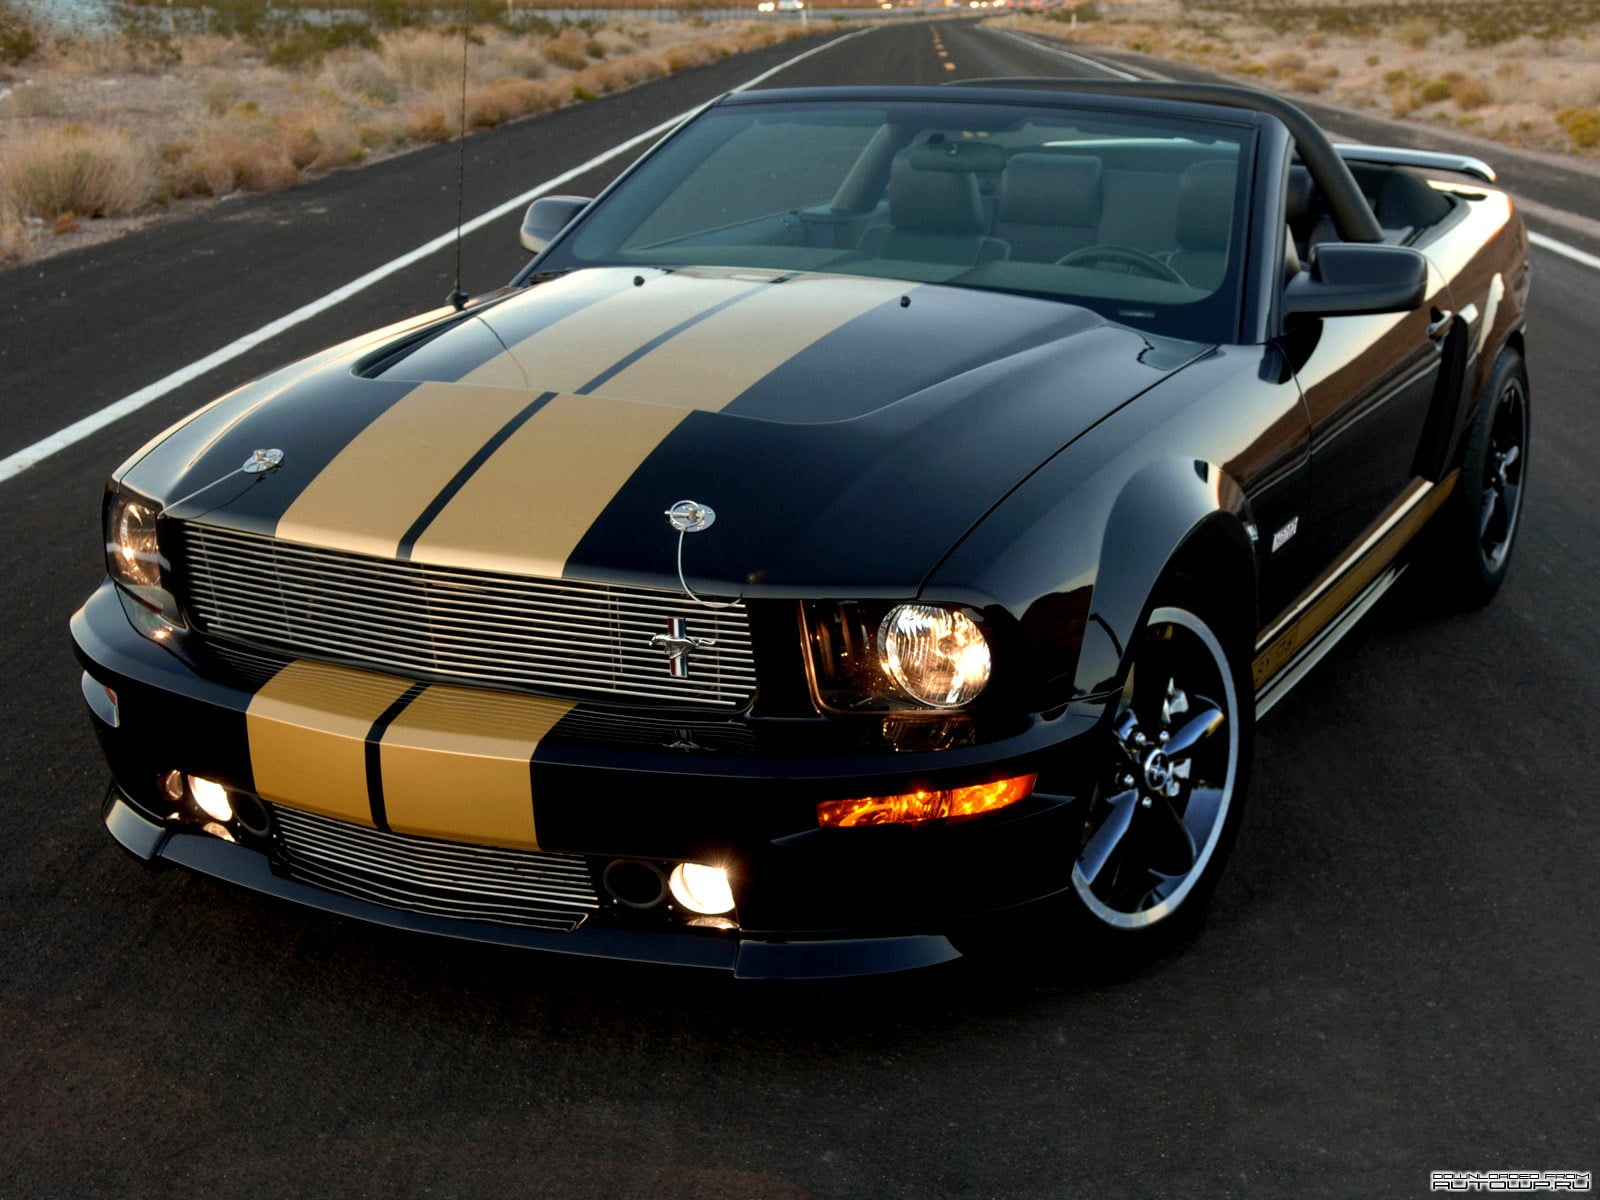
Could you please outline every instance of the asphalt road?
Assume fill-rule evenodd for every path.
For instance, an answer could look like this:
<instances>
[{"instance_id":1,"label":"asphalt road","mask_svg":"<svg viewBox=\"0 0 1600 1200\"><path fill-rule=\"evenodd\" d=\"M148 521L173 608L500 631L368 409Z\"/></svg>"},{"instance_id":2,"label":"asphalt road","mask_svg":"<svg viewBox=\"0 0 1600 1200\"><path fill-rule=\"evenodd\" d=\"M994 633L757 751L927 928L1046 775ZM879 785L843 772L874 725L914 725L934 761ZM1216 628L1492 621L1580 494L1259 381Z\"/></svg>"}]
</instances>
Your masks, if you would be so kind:
<instances>
[{"instance_id":1,"label":"asphalt road","mask_svg":"<svg viewBox=\"0 0 1600 1200\"><path fill-rule=\"evenodd\" d=\"M587 963L442 944L275 905L181 873L147 874L117 853L97 821L104 776L79 698L65 621L98 578L100 480L125 454L193 406L276 363L439 301L450 287L450 254L438 253L0 485L7 524L0 546L7 614L0 671L0 1196L946 1196L1376 1197L1425 1195L1430 1169L1600 1169L1600 932L1596 932L1598 568L1595 270L1538 250L1530 332L1535 412L1530 502L1511 578L1494 607L1470 616L1437 612L1414 574L1265 722L1250 814L1202 935L1153 967L1113 980L1053 969L1074 947L1047 943L1016 969L966 963L915 976L816 986L752 986L689 972ZM455 151L418 153L0 275L0 458L289 312L451 226ZM472 139L467 212L481 211L795 54L791 44ZM1073 63L961 24L941 26L948 59L937 58L927 24L879 29L810 58L769 82L899 81L1077 70ZM465 240L466 283L487 290L520 265L514 215ZM562 190L592 192L622 160Z\"/></svg>"}]
</instances>

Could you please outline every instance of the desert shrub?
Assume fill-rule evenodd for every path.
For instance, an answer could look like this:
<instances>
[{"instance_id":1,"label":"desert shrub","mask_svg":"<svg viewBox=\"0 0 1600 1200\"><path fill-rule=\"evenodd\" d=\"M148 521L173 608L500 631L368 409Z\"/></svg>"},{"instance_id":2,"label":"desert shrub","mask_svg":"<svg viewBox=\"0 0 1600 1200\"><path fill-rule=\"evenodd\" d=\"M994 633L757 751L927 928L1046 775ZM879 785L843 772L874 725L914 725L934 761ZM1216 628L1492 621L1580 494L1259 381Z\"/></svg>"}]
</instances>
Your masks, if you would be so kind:
<instances>
[{"instance_id":1,"label":"desert shrub","mask_svg":"<svg viewBox=\"0 0 1600 1200\"><path fill-rule=\"evenodd\" d=\"M569 30L546 42L540 49L544 58L555 65L571 70L580 69L588 65L589 56L583 47L584 38L575 30Z\"/></svg>"},{"instance_id":2,"label":"desert shrub","mask_svg":"<svg viewBox=\"0 0 1600 1200\"><path fill-rule=\"evenodd\" d=\"M202 195L220 196L241 190L272 190L289 185L298 179L298 173L281 143L271 138L248 138L221 133L204 136L183 150L177 161L168 168L168 180L173 196Z\"/></svg>"},{"instance_id":3,"label":"desert shrub","mask_svg":"<svg viewBox=\"0 0 1600 1200\"><path fill-rule=\"evenodd\" d=\"M1423 83L1417 93L1418 98L1422 104L1436 103L1450 98L1456 82L1446 77L1431 79Z\"/></svg>"},{"instance_id":4,"label":"desert shrub","mask_svg":"<svg viewBox=\"0 0 1600 1200\"><path fill-rule=\"evenodd\" d=\"M1571 107L1560 110L1556 115L1556 121L1575 147L1586 149L1600 145L1600 110L1593 107Z\"/></svg>"},{"instance_id":5,"label":"desert shrub","mask_svg":"<svg viewBox=\"0 0 1600 1200\"><path fill-rule=\"evenodd\" d=\"M366 156L354 124L341 109L326 107L308 107L284 115L279 119L277 139L285 157L298 170L321 170L356 162Z\"/></svg>"},{"instance_id":6,"label":"desert shrub","mask_svg":"<svg viewBox=\"0 0 1600 1200\"><path fill-rule=\"evenodd\" d=\"M25 13L9 2L0 2L0 63L20 64L41 48L42 42L38 32Z\"/></svg>"},{"instance_id":7,"label":"desert shrub","mask_svg":"<svg viewBox=\"0 0 1600 1200\"><path fill-rule=\"evenodd\" d=\"M215 116L222 116L242 99L242 85L234 75L223 72L208 73L201 79L199 87L200 98L208 111Z\"/></svg>"},{"instance_id":8,"label":"desert shrub","mask_svg":"<svg viewBox=\"0 0 1600 1200\"><path fill-rule=\"evenodd\" d=\"M257 51L248 43L238 38L203 33L183 36L177 42L182 65L190 67L209 67L231 65L256 55Z\"/></svg>"},{"instance_id":9,"label":"desert shrub","mask_svg":"<svg viewBox=\"0 0 1600 1200\"><path fill-rule=\"evenodd\" d=\"M1267 65L1273 74L1282 77L1288 77L1305 70L1307 61L1304 55L1296 51L1283 51L1269 58Z\"/></svg>"},{"instance_id":10,"label":"desert shrub","mask_svg":"<svg viewBox=\"0 0 1600 1200\"><path fill-rule=\"evenodd\" d=\"M267 49L266 60L270 66L301 67L319 65L328 53L349 46L359 46L368 49L377 49L378 37L364 22L340 21L323 26L304 25L296 29Z\"/></svg>"},{"instance_id":11,"label":"desert shrub","mask_svg":"<svg viewBox=\"0 0 1600 1200\"><path fill-rule=\"evenodd\" d=\"M380 39L379 53L385 67L405 86L424 91L431 91L460 81L462 52L459 40L436 33L409 29L386 35Z\"/></svg>"},{"instance_id":12,"label":"desert shrub","mask_svg":"<svg viewBox=\"0 0 1600 1200\"><path fill-rule=\"evenodd\" d=\"M157 183L152 155L143 145L114 130L69 126L24 134L9 141L0 154L0 186L20 213L49 219L69 212L85 216L116 216L136 211L154 195Z\"/></svg>"},{"instance_id":13,"label":"desert shrub","mask_svg":"<svg viewBox=\"0 0 1600 1200\"><path fill-rule=\"evenodd\" d=\"M400 96L397 83L376 58L364 54L333 63L325 77L340 92L372 104L386 105L395 103Z\"/></svg>"},{"instance_id":14,"label":"desert shrub","mask_svg":"<svg viewBox=\"0 0 1600 1200\"><path fill-rule=\"evenodd\" d=\"M1494 101L1494 94L1488 84L1475 78L1465 77L1455 81L1451 88L1451 97L1459 108L1466 111L1482 107Z\"/></svg>"},{"instance_id":15,"label":"desert shrub","mask_svg":"<svg viewBox=\"0 0 1600 1200\"><path fill-rule=\"evenodd\" d=\"M1323 76L1312 72L1304 72L1293 76L1287 81L1290 88L1295 91L1307 94L1317 94L1326 89L1327 81Z\"/></svg>"},{"instance_id":16,"label":"desert shrub","mask_svg":"<svg viewBox=\"0 0 1600 1200\"><path fill-rule=\"evenodd\" d=\"M1424 49L1437 33L1437 28L1432 20L1426 17L1414 17L1398 23L1394 29L1394 36L1403 44L1414 49Z\"/></svg>"}]
</instances>

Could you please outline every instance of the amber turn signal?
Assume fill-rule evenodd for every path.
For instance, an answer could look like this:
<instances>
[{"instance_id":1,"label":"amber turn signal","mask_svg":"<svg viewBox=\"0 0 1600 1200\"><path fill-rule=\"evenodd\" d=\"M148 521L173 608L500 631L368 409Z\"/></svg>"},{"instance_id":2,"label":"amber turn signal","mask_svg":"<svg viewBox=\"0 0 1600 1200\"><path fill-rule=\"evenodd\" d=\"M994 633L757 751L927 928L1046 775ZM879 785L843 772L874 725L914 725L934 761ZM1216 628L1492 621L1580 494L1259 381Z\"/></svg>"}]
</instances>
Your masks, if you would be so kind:
<instances>
[{"instance_id":1,"label":"amber turn signal","mask_svg":"<svg viewBox=\"0 0 1600 1200\"><path fill-rule=\"evenodd\" d=\"M818 822L823 827L847 827L896 823L913 823L936 819L972 816L1009 806L1031 795L1036 781L1036 773L980 785L894 795L825 801L818 804Z\"/></svg>"}]
</instances>

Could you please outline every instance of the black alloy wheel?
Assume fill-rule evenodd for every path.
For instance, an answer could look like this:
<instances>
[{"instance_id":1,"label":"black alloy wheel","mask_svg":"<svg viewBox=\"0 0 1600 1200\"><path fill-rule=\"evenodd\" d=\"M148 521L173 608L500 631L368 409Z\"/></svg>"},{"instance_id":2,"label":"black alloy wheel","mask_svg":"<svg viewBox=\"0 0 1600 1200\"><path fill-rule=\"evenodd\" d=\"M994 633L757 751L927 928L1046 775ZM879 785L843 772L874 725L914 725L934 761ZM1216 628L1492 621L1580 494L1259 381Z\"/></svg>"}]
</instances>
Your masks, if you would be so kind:
<instances>
[{"instance_id":1,"label":"black alloy wheel","mask_svg":"<svg viewBox=\"0 0 1600 1200\"><path fill-rule=\"evenodd\" d=\"M1486 385L1468 437L1455 495L1441 519L1439 554L1446 596L1464 607L1481 607L1493 599L1506 575L1525 500L1530 429L1530 397L1526 367L1518 351L1508 348L1501 354Z\"/></svg>"},{"instance_id":2,"label":"black alloy wheel","mask_svg":"<svg viewBox=\"0 0 1600 1200\"><path fill-rule=\"evenodd\" d=\"M1253 698L1246 690L1248 677L1230 657L1216 631L1191 609L1167 606L1154 608L1139 636L1098 792L1091 804L1071 878L1076 897L1092 922L1122 942L1147 937L1139 932L1172 924L1176 915L1198 912L1220 873L1241 811L1253 736Z\"/></svg>"}]
</instances>

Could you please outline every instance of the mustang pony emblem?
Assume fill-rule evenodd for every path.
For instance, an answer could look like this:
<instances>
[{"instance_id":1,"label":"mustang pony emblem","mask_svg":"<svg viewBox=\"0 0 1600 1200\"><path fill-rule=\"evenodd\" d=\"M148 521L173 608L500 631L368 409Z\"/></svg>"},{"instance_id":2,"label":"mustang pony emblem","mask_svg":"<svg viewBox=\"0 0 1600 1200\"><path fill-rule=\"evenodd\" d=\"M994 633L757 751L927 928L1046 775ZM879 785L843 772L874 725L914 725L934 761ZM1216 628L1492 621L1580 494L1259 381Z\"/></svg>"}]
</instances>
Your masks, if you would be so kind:
<instances>
[{"instance_id":1,"label":"mustang pony emblem","mask_svg":"<svg viewBox=\"0 0 1600 1200\"><path fill-rule=\"evenodd\" d=\"M670 618L668 632L654 635L650 641L650 645L665 652L669 659L669 675L673 678L688 678L689 656L697 650L716 645L715 639L688 636L685 618Z\"/></svg>"}]
</instances>

